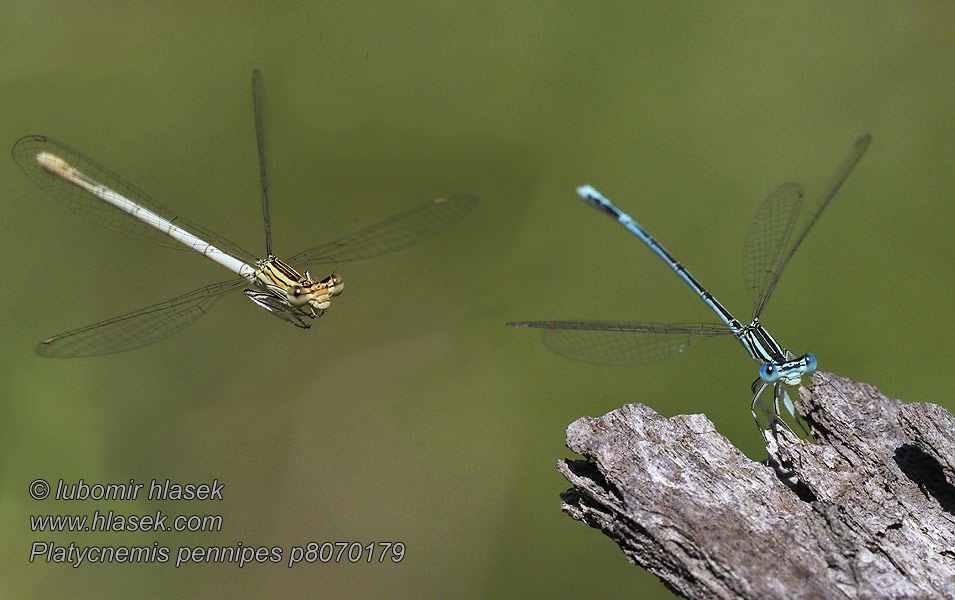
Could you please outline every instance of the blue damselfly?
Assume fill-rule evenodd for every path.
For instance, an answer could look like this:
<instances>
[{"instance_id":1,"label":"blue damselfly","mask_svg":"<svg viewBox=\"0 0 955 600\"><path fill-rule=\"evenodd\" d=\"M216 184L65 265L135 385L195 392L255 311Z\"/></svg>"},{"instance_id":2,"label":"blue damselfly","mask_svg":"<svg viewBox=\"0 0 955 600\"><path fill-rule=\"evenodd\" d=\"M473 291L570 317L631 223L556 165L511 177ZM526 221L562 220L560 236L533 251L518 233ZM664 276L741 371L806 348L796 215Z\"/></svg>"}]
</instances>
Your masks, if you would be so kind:
<instances>
[{"instance_id":1,"label":"blue damselfly","mask_svg":"<svg viewBox=\"0 0 955 600\"><path fill-rule=\"evenodd\" d=\"M751 413L759 425L755 407L767 389L773 390L774 423L786 423L779 418L779 402L783 401L792 413L793 407L785 387L800 385L803 376L816 371L818 360L810 353L797 357L776 342L759 320L786 266L808 233L861 158L872 137L867 134L859 138L822 195L822 199L798 233L793 236L805 193L797 183L786 183L778 187L763 203L749 227L745 239L743 257L745 283L753 301L753 316L748 324L741 323L668 252L635 221L589 184L578 188L577 193L589 205L611 216L642 241L685 281L720 318L721 324L667 324L579 321L536 321L510 322L509 326L542 329L545 344L554 352L573 359L604 364L623 365L664 358L680 353L708 336L733 335L738 339L749 356L760 363L759 378L754 381Z\"/></svg>"}]
</instances>

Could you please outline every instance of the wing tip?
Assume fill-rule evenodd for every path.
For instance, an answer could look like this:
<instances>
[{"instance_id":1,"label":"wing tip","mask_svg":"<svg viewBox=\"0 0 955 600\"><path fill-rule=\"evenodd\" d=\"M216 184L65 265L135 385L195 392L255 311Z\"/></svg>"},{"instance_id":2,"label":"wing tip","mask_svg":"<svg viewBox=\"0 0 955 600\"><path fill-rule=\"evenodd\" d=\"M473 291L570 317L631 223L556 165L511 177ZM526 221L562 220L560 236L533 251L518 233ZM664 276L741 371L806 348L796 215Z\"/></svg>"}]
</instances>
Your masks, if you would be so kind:
<instances>
[{"instance_id":1,"label":"wing tip","mask_svg":"<svg viewBox=\"0 0 955 600\"><path fill-rule=\"evenodd\" d=\"M36 354L42 357L51 358L59 357L60 355L55 352L56 348L53 344L57 341L57 337L54 336L43 340L36 345L34 349Z\"/></svg>"},{"instance_id":2,"label":"wing tip","mask_svg":"<svg viewBox=\"0 0 955 600\"><path fill-rule=\"evenodd\" d=\"M456 205L465 210L469 210L475 206L478 202L477 196L471 193L459 193L440 197L432 200L431 204L436 205Z\"/></svg>"}]
</instances>

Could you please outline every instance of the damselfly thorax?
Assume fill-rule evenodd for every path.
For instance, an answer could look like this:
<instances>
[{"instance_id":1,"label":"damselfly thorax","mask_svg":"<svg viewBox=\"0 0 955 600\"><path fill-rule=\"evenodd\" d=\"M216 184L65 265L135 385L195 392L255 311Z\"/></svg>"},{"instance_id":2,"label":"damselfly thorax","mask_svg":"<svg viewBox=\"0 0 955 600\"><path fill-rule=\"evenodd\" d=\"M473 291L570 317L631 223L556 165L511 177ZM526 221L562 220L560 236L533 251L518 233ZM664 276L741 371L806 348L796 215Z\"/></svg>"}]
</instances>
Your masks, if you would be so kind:
<instances>
[{"instance_id":1,"label":"damselfly thorax","mask_svg":"<svg viewBox=\"0 0 955 600\"><path fill-rule=\"evenodd\" d=\"M262 308L298 327L308 329L311 324L307 319L313 319L322 315L330 305L332 298L341 294L344 286L342 278L334 273L319 281L314 281L307 270L302 275L288 264L273 256L261 262L253 277L256 288L243 290L244 294Z\"/></svg>"},{"instance_id":2,"label":"damselfly thorax","mask_svg":"<svg viewBox=\"0 0 955 600\"><path fill-rule=\"evenodd\" d=\"M764 381L771 382L780 381L786 385L793 386L799 385L803 376L815 372L817 363L813 355L807 353L797 358L793 353L782 347L762 325L756 316L749 325L739 326L739 322L735 320L728 325L733 328L734 324L739 327L734 334L752 358L763 365L760 368L760 378L755 382Z\"/></svg>"}]
</instances>

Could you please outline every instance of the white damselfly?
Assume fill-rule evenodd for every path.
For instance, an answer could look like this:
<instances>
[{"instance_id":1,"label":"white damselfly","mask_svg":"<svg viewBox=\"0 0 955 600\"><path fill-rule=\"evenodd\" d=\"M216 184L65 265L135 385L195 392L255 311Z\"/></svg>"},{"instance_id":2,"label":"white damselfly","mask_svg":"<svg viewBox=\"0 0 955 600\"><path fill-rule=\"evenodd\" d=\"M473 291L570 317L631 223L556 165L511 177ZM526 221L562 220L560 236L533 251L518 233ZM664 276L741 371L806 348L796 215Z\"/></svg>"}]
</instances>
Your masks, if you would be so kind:
<instances>
[{"instance_id":1,"label":"white damselfly","mask_svg":"<svg viewBox=\"0 0 955 600\"><path fill-rule=\"evenodd\" d=\"M477 199L471 195L454 195L433 200L343 238L307 249L283 261L273 255L262 119L262 83L258 70L253 72L253 98L267 258L260 259L224 238L174 215L108 169L66 145L39 134L21 138L13 147L14 160L33 182L80 215L106 227L143 240L178 249L191 248L232 271L237 277L207 286L168 301L48 338L37 346L38 354L48 357L75 357L115 353L147 345L176 333L206 313L223 295L241 288L249 299L274 315L299 328L309 329L311 320L322 315L343 288L342 278L334 272L321 280L314 279L307 268L371 258L405 248L445 230L475 206Z\"/></svg>"}]
</instances>

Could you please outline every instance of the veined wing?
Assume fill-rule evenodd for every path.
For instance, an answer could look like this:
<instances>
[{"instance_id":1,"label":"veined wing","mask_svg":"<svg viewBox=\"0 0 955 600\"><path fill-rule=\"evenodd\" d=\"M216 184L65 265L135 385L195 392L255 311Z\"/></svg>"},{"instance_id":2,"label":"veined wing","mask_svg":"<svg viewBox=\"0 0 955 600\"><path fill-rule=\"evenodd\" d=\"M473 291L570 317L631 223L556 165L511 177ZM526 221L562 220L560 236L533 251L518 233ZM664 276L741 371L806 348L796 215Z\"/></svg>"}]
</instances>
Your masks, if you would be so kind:
<instances>
[{"instance_id":1,"label":"veined wing","mask_svg":"<svg viewBox=\"0 0 955 600\"><path fill-rule=\"evenodd\" d=\"M745 284L753 301L753 314L757 314L766 297L783 258L804 198L804 190L798 183L785 183L772 192L760 206L746 233L743 252L743 272Z\"/></svg>"},{"instance_id":2,"label":"veined wing","mask_svg":"<svg viewBox=\"0 0 955 600\"><path fill-rule=\"evenodd\" d=\"M758 317L764 309L788 263L822 213L859 162L866 151L871 141L871 134L865 134L856 140L853 147L837 169L823 193L821 201L813 210L792 243L785 252L781 252L772 262L772 268L769 273L759 278L759 284L751 281L751 274L744 265L744 275L747 281L747 286L756 285L763 290L754 299L754 317ZM747 245L744 249L744 258L749 252L749 234L747 240ZM783 241L788 241L789 233ZM761 218L758 212L757 219Z\"/></svg>"},{"instance_id":3,"label":"veined wing","mask_svg":"<svg viewBox=\"0 0 955 600\"><path fill-rule=\"evenodd\" d=\"M269 190L266 167L265 148L265 136L263 124L263 95L264 97L262 78L258 69L253 69L253 104L258 156L260 168L260 181L262 206L266 240L266 255L272 257L272 245Z\"/></svg>"},{"instance_id":4,"label":"veined wing","mask_svg":"<svg viewBox=\"0 0 955 600\"><path fill-rule=\"evenodd\" d=\"M568 358L585 362L615 366L623 366L654 361L670 357L686 350L708 336L733 334L732 330L722 324L668 324L573 321L536 321L532 322L509 322L507 326L541 329L544 343L552 351Z\"/></svg>"},{"instance_id":5,"label":"veined wing","mask_svg":"<svg viewBox=\"0 0 955 600\"><path fill-rule=\"evenodd\" d=\"M38 354L45 357L76 357L101 355L125 351L157 342L183 329L205 314L222 296L249 283L245 279L236 278L210 285L173 299L117 317L54 336L43 341L35 348Z\"/></svg>"},{"instance_id":6,"label":"veined wing","mask_svg":"<svg viewBox=\"0 0 955 600\"><path fill-rule=\"evenodd\" d=\"M12 150L13 158L31 181L78 214L111 230L148 242L180 250L187 249L185 245L167 236L163 231L112 206L89 191L86 186L93 186L101 190L110 190L168 220L249 264L255 264L257 258L221 236L179 217L102 165L63 143L41 135L30 135L17 141ZM49 169L53 164L69 176L53 173ZM39 159L42 155L45 159L43 164Z\"/></svg>"},{"instance_id":7,"label":"veined wing","mask_svg":"<svg viewBox=\"0 0 955 600\"><path fill-rule=\"evenodd\" d=\"M300 252L285 261L297 268L307 266L360 260L379 256L409 247L450 227L477 204L477 198L471 194L451 196L430 201L340 239Z\"/></svg>"}]
</instances>

